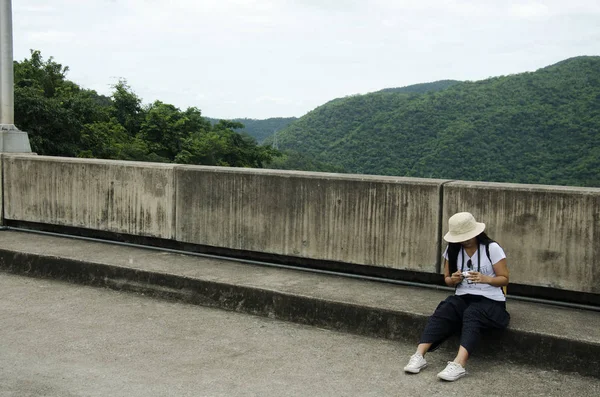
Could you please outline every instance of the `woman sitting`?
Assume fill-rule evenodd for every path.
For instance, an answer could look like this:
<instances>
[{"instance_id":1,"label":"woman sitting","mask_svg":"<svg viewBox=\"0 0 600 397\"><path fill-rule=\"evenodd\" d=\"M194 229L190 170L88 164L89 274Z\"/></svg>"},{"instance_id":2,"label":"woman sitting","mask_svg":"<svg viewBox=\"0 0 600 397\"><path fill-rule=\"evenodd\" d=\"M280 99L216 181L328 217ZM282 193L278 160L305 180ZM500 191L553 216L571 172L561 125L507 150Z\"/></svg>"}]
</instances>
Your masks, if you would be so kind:
<instances>
[{"instance_id":1,"label":"woman sitting","mask_svg":"<svg viewBox=\"0 0 600 397\"><path fill-rule=\"evenodd\" d=\"M503 329L507 327L510 319L505 303L506 299L503 288L508 285L509 279L505 253L501 247L484 233L485 224L477 222L471 213L465 212L454 214L449 220L449 232L443 237L449 244L444 253L445 262L444 267L445 284L455 288L455 294L440 303L426 325L416 352L410 359L404 370L409 373L418 373L427 366L425 354L438 348L441 343L451 335L460 331L460 347L454 360L449 362L445 369L436 375L441 379L452 382L466 374L465 365L469 356L473 353L480 339L482 331L486 329Z\"/></svg>"}]
</instances>

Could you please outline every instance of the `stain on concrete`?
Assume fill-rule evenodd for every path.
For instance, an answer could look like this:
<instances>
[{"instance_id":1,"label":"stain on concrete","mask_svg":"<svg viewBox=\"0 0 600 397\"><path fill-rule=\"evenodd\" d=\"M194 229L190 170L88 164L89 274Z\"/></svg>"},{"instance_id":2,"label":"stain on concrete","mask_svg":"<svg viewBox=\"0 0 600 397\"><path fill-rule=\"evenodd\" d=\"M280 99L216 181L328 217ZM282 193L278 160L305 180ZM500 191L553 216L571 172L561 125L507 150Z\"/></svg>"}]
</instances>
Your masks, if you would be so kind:
<instances>
[{"instance_id":1,"label":"stain on concrete","mask_svg":"<svg viewBox=\"0 0 600 397\"><path fill-rule=\"evenodd\" d=\"M565 255L561 252L548 250L540 250L537 255L540 261L544 262L551 261L555 261L559 259Z\"/></svg>"}]
</instances>

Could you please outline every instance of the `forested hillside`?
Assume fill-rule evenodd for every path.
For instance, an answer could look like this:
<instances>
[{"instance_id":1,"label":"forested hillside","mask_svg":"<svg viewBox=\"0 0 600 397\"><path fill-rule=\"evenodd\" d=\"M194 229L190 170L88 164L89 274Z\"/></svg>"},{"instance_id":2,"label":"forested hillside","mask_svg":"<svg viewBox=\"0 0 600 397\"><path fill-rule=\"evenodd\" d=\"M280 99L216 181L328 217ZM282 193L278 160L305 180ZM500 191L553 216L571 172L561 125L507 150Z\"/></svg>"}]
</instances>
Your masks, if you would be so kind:
<instances>
[{"instance_id":1,"label":"forested hillside","mask_svg":"<svg viewBox=\"0 0 600 397\"><path fill-rule=\"evenodd\" d=\"M428 92L440 91L445 89L460 82L455 80L441 80L436 82L416 84L408 86L395 88L386 88L377 92L388 92L411 93L415 93L420 94Z\"/></svg>"},{"instance_id":2,"label":"forested hillside","mask_svg":"<svg viewBox=\"0 0 600 397\"><path fill-rule=\"evenodd\" d=\"M259 144L262 144L266 138L283 129L289 125L292 122L298 118L294 117L286 117L288 118L277 117L277 118L260 119L238 118L229 120L231 121L241 123L244 127L239 130L255 138ZM221 120L212 118L207 118L212 124L216 124Z\"/></svg>"},{"instance_id":3,"label":"forested hillside","mask_svg":"<svg viewBox=\"0 0 600 397\"><path fill-rule=\"evenodd\" d=\"M453 83L439 91L419 93L398 92L391 90L333 100L302 117L277 134L280 148L294 150L354 173L529 183L592 186L600 186L600 57L576 57L533 72L497 77L475 82Z\"/></svg>"},{"instance_id":4,"label":"forested hillside","mask_svg":"<svg viewBox=\"0 0 600 397\"><path fill-rule=\"evenodd\" d=\"M182 110L158 100L146 105L124 81L117 82L110 97L80 87L66 78L68 69L52 59L44 60L38 51L33 51L31 58L15 63L15 125L28 133L33 151L39 154L195 164L275 168L474 180L590 186L600 187L600 57L576 57L530 73L497 77L475 82L439 81L332 100L300 118L275 118L264 120L241 119L215 122L203 117L199 109L192 107ZM277 132L277 151L271 147L272 137L266 138L262 146L257 143L259 130L266 134L271 129Z\"/></svg>"},{"instance_id":5,"label":"forested hillside","mask_svg":"<svg viewBox=\"0 0 600 397\"><path fill-rule=\"evenodd\" d=\"M239 123L223 121L213 125L202 116L199 109L192 107L182 111L174 106L158 101L145 105L124 80L114 85L111 97L98 95L95 91L83 89L66 78L67 68L50 58L44 61L39 51L33 51L30 58L14 64L15 72L15 123L18 128L28 133L32 150L40 155L48 155L194 164L251 167L261 167L280 154L269 146L259 146L253 137L235 132L243 126Z\"/></svg>"}]
</instances>

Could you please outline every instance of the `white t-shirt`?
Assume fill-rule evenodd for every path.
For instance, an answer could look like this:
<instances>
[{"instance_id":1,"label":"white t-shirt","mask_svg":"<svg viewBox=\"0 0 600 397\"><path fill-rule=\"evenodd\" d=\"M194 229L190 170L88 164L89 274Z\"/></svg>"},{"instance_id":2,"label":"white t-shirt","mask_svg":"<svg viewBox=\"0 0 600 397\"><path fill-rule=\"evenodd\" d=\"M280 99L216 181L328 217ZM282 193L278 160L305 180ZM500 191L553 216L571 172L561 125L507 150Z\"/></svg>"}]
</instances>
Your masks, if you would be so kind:
<instances>
[{"instance_id":1,"label":"white t-shirt","mask_svg":"<svg viewBox=\"0 0 600 397\"><path fill-rule=\"evenodd\" d=\"M478 248L479 256L477 250L470 258L462 248L459 252L457 259L457 269L463 271L468 271L467 262L470 259L472 263L472 270L488 276L495 277L496 275L492 266L507 257L502 248L496 243L492 241L489 245L490 260L486 253L486 249L484 244L480 244ZM457 285L456 291L456 295L466 295L464 294L480 295L498 301L507 301L501 287L496 287L488 284L480 283L469 283L465 277L462 282ZM448 261L448 247L442 256ZM480 270L478 270L478 256L481 261ZM460 268L464 262L464 269ZM463 253L465 256L463 262Z\"/></svg>"}]
</instances>

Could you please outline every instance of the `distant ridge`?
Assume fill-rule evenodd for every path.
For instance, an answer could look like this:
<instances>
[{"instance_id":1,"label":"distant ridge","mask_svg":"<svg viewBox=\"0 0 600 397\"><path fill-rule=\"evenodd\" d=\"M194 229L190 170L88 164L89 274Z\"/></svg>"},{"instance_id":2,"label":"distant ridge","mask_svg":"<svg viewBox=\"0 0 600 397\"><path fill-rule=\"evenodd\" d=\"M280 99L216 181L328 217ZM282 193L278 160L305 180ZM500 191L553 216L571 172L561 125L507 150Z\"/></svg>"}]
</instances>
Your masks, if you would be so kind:
<instances>
[{"instance_id":1,"label":"distant ridge","mask_svg":"<svg viewBox=\"0 0 600 397\"><path fill-rule=\"evenodd\" d=\"M245 132L255 138L260 145L267 137L268 137L288 126L289 124L298 119L295 117L290 117L286 118L278 117L260 120L260 119L241 118L229 119L229 121L240 122L245 126L237 132ZM221 119L207 118L213 125L217 123Z\"/></svg>"},{"instance_id":2,"label":"distant ridge","mask_svg":"<svg viewBox=\"0 0 600 397\"><path fill-rule=\"evenodd\" d=\"M357 173L525 183L570 185L600 187L600 56L581 56L568 59L535 71L471 82L459 82L450 80L382 90L377 92L332 100L301 117L278 133L278 144L283 149L290 149L353 173Z\"/></svg>"},{"instance_id":3,"label":"distant ridge","mask_svg":"<svg viewBox=\"0 0 600 397\"><path fill-rule=\"evenodd\" d=\"M402 87L394 88L389 88L383 89L377 92L388 92L409 93L413 93L420 94L428 92L440 91L445 89L456 84L460 83L460 81L454 80L442 80L434 82L417 84Z\"/></svg>"}]
</instances>

